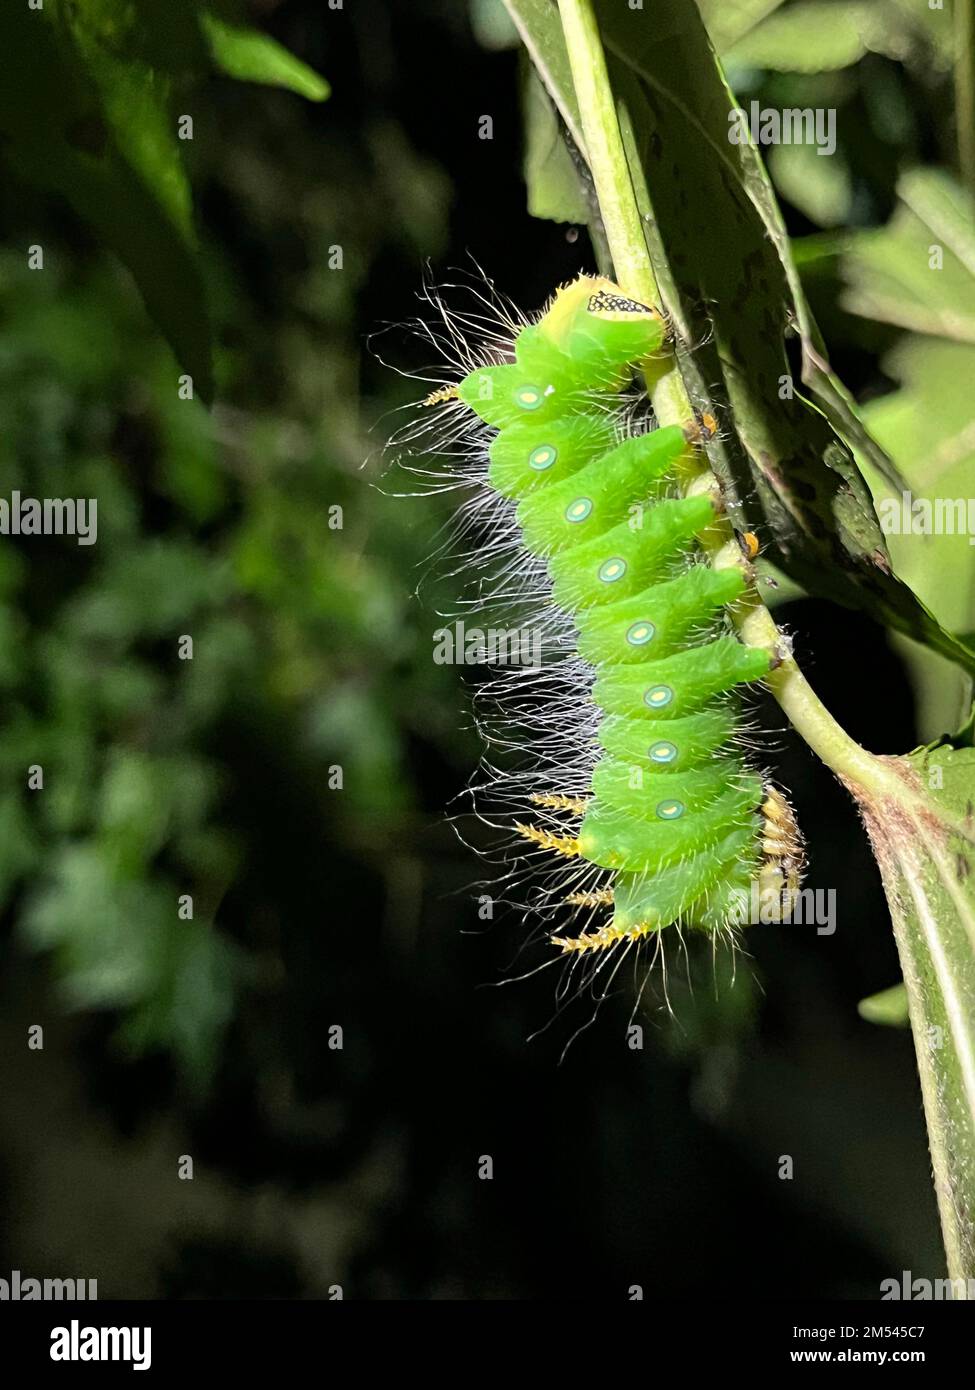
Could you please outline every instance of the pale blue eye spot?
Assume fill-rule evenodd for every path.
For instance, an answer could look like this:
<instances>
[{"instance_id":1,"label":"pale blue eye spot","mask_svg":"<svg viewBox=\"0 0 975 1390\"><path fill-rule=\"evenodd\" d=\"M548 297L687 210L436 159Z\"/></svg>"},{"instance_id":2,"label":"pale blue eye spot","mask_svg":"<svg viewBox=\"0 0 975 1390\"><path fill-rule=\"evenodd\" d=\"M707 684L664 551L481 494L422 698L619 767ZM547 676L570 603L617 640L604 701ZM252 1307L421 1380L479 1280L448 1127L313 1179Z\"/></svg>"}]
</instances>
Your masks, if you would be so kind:
<instances>
[{"instance_id":1,"label":"pale blue eye spot","mask_svg":"<svg viewBox=\"0 0 975 1390\"><path fill-rule=\"evenodd\" d=\"M649 688L644 694L644 703L651 708L664 708L672 702L674 695L673 689L667 685L661 684Z\"/></svg>"},{"instance_id":2,"label":"pale blue eye spot","mask_svg":"<svg viewBox=\"0 0 975 1390\"><path fill-rule=\"evenodd\" d=\"M517 389L515 396L516 403L522 408L528 410L535 410L542 404L543 394L539 388L533 385L525 385Z\"/></svg>"},{"instance_id":3,"label":"pale blue eye spot","mask_svg":"<svg viewBox=\"0 0 975 1390\"><path fill-rule=\"evenodd\" d=\"M630 645L641 646L651 641L655 633L655 626L651 623L643 621L631 625L626 634L626 640Z\"/></svg>"},{"instance_id":4,"label":"pale blue eye spot","mask_svg":"<svg viewBox=\"0 0 975 1390\"><path fill-rule=\"evenodd\" d=\"M625 560L619 557L615 557L605 561L598 570L598 578L605 583L615 582L625 574L627 566Z\"/></svg>"},{"instance_id":5,"label":"pale blue eye spot","mask_svg":"<svg viewBox=\"0 0 975 1390\"><path fill-rule=\"evenodd\" d=\"M593 509L593 501L588 498L578 498L567 507L565 513L565 519L572 523L578 523L589 517Z\"/></svg>"},{"instance_id":6,"label":"pale blue eye spot","mask_svg":"<svg viewBox=\"0 0 975 1390\"><path fill-rule=\"evenodd\" d=\"M680 801L674 800L666 800L661 802L657 805L656 812L657 817L663 820L673 820L678 818L684 814L685 807Z\"/></svg>"},{"instance_id":7,"label":"pale blue eye spot","mask_svg":"<svg viewBox=\"0 0 975 1390\"><path fill-rule=\"evenodd\" d=\"M557 456L557 451L553 446L543 445L533 450L529 457L529 466L536 471L542 471L548 469L555 463Z\"/></svg>"},{"instance_id":8,"label":"pale blue eye spot","mask_svg":"<svg viewBox=\"0 0 975 1390\"><path fill-rule=\"evenodd\" d=\"M678 750L675 744L666 740L662 740L657 742L650 747L648 755L651 761L660 764L668 764L674 761L678 755Z\"/></svg>"}]
</instances>

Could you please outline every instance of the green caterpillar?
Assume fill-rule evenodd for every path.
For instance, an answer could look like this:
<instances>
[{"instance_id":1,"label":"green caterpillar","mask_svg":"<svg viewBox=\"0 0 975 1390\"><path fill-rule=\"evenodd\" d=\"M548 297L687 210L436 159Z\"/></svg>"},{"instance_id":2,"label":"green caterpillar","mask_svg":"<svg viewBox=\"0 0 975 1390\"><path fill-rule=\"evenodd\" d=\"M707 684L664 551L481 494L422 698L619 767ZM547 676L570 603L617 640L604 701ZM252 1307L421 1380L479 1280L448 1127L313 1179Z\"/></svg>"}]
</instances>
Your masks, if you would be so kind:
<instances>
[{"instance_id":1,"label":"green caterpillar","mask_svg":"<svg viewBox=\"0 0 975 1390\"><path fill-rule=\"evenodd\" d=\"M716 485L678 495L675 474L708 426L658 428L619 439L616 408L636 369L662 350L667 327L658 311L632 301L608 280L582 277L558 292L545 313L514 335L513 361L474 368L457 385L434 392L427 404L456 399L497 431L489 446L488 486L513 506L520 543L546 567L553 602L575 625L578 655L596 671L590 696L598 712L589 794L581 798L556 789L530 797L538 808L582 818L574 832L516 823L519 835L565 859L580 859L612 875L605 887L567 895L575 907L613 909L604 925L552 938L566 952L601 950L640 939L674 923L717 931L739 921L753 885L796 892L801 868L800 840L787 801L745 762L737 746L742 717L736 687L767 675L773 659L766 650L744 646L730 631L726 610L748 587L748 562L715 569L705 562L698 541L722 509Z\"/></svg>"}]
</instances>

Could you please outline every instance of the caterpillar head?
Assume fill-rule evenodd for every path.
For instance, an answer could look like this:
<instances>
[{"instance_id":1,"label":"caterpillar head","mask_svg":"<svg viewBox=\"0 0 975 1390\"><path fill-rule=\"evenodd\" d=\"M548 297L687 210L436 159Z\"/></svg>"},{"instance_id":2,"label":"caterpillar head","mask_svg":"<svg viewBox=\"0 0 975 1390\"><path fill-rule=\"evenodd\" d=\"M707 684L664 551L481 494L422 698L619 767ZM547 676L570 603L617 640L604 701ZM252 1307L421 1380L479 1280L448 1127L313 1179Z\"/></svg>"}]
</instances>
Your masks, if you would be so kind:
<instances>
[{"instance_id":1,"label":"caterpillar head","mask_svg":"<svg viewBox=\"0 0 975 1390\"><path fill-rule=\"evenodd\" d=\"M541 320L541 326L553 342L559 345L579 314L583 312L606 323L619 322L662 321L659 311L630 298L612 281L604 277L582 275L568 284L559 288L550 302Z\"/></svg>"},{"instance_id":2,"label":"caterpillar head","mask_svg":"<svg viewBox=\"0 0 975 1390\"><path fill-rule=\"evenodd\" d=\"M578 361L586 361L594 370L608 363L615 367L628 366L655 355L662 346L667 331L661 311L629 298L611 279L595 276L581 276L557 291L538 324L539 331L552 346Z\"/></svg>"},{"instance_id":3,"label":"caterpillar head","mask_svg":"<svg viewBox=\"0 0 975 1390\"><path fill-rule=\"evenodd\" d=\"M437 390L427 400L426 405L458 398L486 422L501 430L526 419L541 424L571 416L595 397L607 400L630 381L635 367L658 353L665 338L665 324L660 312L626 297L616 284L601 277L582 276L560 289L538 320L522 329L515 344L515 361L476 367L456 387Z\"/></svg>"}]
</instances>

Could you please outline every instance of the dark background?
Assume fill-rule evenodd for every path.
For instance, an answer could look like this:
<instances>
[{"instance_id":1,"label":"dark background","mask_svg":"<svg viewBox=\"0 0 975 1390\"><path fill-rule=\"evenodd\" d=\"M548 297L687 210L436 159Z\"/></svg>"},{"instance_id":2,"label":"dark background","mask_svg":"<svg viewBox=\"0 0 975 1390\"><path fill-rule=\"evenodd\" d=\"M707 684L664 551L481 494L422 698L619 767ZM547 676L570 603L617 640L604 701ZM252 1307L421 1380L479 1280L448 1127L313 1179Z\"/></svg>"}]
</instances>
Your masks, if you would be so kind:
<instances>
[{"instance_id":1,"label":"dark background","mask_svg":"<svg viewBox=\"0 0 975 1390\"><path fill-rule=\"evenodd\" d=\"M586 236L526 215L516 52L483 48L462 5L349 0L341 15L308 0L257 7L258 20L334 84L326 104L215 78L192 96L196 135L189 156L218 339L215 412L174 400L175 366L128 279L66 208L13 183L0 196L5 248L0 254L0 492L99 496L99 544L5 538L0 553L0 695L2 947L0 953L1 1274L97 1278L100 1297L323 1298L338 1283L348 1298L620 1298L638 1284L646 1297L875 1297L885 1276L943 1274L910 1034L860 1021L856 1002L899 977L880 880L850 800L760 699L768 765L792 795L810 847L809 885L837 890L838 930L829 938L802 927L756 927L735 961L670 952L669 1013L656 976L643 997L644 1049L627 1047L631 977L562 1056L590 1004L555 1018L555 973L490 988L543 956L520 956L525 930L516 918L480 923L471 892L485 870L445 818L479 756L459 671L431 663L439 578L415 592L446 513L444 502L384 496L382 445L419 389L384 365L416 366L417 347L397 325L414 316L426 261L436 281L476 260L518 305L536 308L558 282L591 265ZM882 632L864 618L808 599L780 610L816 690L851 734L876 751L903 751L917 742L909 685ZM884 390L871 340L848 330L826 281L815 288L839 369L860 395ZM864 182L863 217L883 221L890 199ZM45 274L25 270L22 245L44 240ZM23 790L27 763L45 765L44 792ZM174 902L192 891L195 922L177 922ZM194 662L174 658L179 634L194 635ZM27 1027L44 1025L44 1051L26 1049ZM476 138L481 114L494 115L494 141ZM332 244L344 246L344 270L325 269ZM493 1156L494 1180L478 1180L479 1156ZM333 503L345 507L344 530L327 528ZM327 786L334 763L345 769L341 792ZM176 1177L185 1154L194 1160L193 1182ZM343 1050L329 1049L330 1026L344 1029Z\"/></svg>"}]
</instances>

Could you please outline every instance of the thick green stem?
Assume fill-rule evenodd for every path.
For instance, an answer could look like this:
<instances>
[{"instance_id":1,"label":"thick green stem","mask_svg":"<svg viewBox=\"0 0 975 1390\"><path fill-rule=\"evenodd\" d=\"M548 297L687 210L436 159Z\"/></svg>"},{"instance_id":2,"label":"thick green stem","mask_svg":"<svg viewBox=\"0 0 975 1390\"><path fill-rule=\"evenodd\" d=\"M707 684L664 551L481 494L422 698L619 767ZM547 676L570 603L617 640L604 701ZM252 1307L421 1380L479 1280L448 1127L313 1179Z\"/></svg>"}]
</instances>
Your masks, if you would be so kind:
<instances>
[{"instance_id":1,"label":"thick green stem","mask_svg":"<svg viewBox=\"0 0 975 1390\"><path fill-rule=\"evenodd\" d=\"M955 96L955 111L959 166L962 177L968 188L975 194L975 0L954 0L955 46L954 76Z\"/></svg>"}]
</instances>

